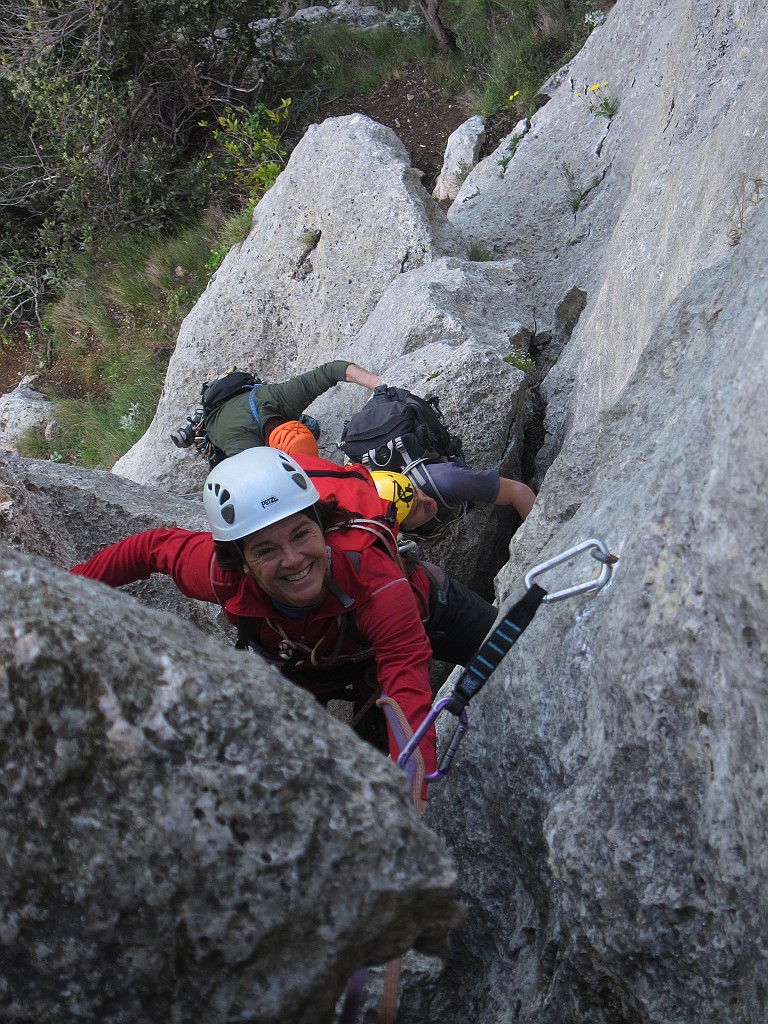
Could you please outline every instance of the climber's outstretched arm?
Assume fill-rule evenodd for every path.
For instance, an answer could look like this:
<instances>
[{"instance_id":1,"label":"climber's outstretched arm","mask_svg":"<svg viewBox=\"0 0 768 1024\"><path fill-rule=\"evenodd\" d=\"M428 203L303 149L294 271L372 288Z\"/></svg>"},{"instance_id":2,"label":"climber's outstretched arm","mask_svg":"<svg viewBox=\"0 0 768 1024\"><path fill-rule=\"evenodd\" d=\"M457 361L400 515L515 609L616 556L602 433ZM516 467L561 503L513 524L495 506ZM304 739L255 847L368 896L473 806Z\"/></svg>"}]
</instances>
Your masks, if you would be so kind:
<instances>
[{"instance_id":1,"label":"climber's outstretched arm","mask_svg":"<svg viewBox=\"0 0 768 1024\"><path fill-rule=\"evenodd\" d=\"M512 480L508 478L500 477L500 483L499 492L494 504L499 505L512 505L523 520L527 517L535 501L536 495L529 487L521 482Z\"/></svg>"},{"instance_id":2,"label":"climber's outstretched arm","mask_svg":"<svg viewBox=\"0 0 768 1024\"><path fill-rule=\"evenodd\" d=\"M346 381L360 385L370 390L372 390L381 383L381 378L355 363L350 363L346 370Z\"/></svg>"}]
</instances>

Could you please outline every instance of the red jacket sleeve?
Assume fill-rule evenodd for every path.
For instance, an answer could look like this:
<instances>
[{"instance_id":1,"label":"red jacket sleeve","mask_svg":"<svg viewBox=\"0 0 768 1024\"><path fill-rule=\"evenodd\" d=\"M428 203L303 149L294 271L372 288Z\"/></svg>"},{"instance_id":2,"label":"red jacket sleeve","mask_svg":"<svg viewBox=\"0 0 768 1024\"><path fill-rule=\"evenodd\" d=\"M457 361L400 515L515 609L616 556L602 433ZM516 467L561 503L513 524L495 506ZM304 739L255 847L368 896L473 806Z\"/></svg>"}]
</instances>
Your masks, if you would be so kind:
<instances>
[{"instance_id":1,"label":"red jacket sleeve","mask_svg":"<svg viewBox=\"0 0 768 1024\"><path fill-rule=\"evenodd\" d=\"M158 528L131 536L101 551L84 563L75 566L70 573L98 580L114 587L149 578L154 572L170 576L178 588L185 596L214 603L223 603L236 589L234 577L229 587L225 581L228 574L224 574L216 567L213 542L210 533L183 530L178 528Z\"/></svg>"},{"instance_id":2,"label":"red jacket sleeve","mask_svg":"<svg viewBox=\"0 0 768 1024\"><path fill-rule=\"evenodd\" d=\"M376 548L369 548L363 553L360 574L371 586L371 597L357 609L356 623L373 645L378 680L384 694L397 701L414 732L432 708L430 674L432 651L420 617L420 611L409 583L400 573L388 555ZM436 769L436 733L432 728L420 745L427 774ZM389 735L391 756L396 759L400 751L391 730Z\"/></svg>"}]
</instances>

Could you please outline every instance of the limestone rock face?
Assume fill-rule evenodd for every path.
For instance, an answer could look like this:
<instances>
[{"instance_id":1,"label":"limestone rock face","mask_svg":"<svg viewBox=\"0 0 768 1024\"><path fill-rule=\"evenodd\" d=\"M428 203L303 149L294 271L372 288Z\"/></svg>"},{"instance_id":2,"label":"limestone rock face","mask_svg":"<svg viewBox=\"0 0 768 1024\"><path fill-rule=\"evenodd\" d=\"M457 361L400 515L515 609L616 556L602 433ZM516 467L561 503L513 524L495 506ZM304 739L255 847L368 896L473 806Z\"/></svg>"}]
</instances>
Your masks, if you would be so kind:
<instances>
[{"instance_id":1,"label":"limestone rock face","mask_svg":"<svg viewBox=\"0 0 768 1024\"><path fill-rule=\"evenodd\" d=\"M319 709L315 701L254 656L232 650L175 619L86 580L69 576L49 563L3 546L0 646L0 739L3 751L0 831L3 853L0 977L4 1020L134 1022L329 1022L346 978L362 964L385 961L412 946L438 950L456 919L455 872L441 843L415 816L399 769Z\"/></svg>"},{"instance_id":2,"label":"limestone rock face","mask_svg":"<svg viewBox=\"0 0 768 1024\"><path fill-rule=\"evenodd\" d=\"M466 247L425 192L400 140L388 129L359 114L310 127L275 184L255 210L253 230L246 241L230 253L183 324L155 417L144 437L113 467L116 474L181 493L202 482L206 464L190 450L176 450L168 438L198 401L201 382L234 365L252 369L268 380L279 381L333 358L357 359L354 338L392 279L441 255L463 255ZM342 428L333 393L324 405L317 404L327 439L338 439ZM381 352L368 368L376 373L386 368L386 352ZM342 385L333 391L355 390L360 405L368 394L352 385Z\"/></svg>"},{"instance_id":3,"label":"limestone rock face","mask_svg":"<svg viewBox=\"0 0 768 1024\"><path fill-rule=\"evenodd\" d=\"M620 558L610 585L598 595L545 606L470 708L470 729L447 780L433 786L426 820L454 858L469 919L454 937L449 961L408 957L398 1024L525 1021L529 1024L749 1024L766 1019L766 764L768 593L765 568L768 407L768 204L764 201L768 28L761 2L619 0L582 52L543 88L550 98L512 149L508 139L469 175L446 218L423 191L394 135L359 116L313 128L257 212L250 239L229 257L184 325L155 424L117 471L163 490L193 490L206 469L166 440L196 399L200 379L237 361L277 380L338 355L382 373L387 383L439 394L447 421L464 436L470 465L498 465L511 476L536 453L521 423L533 407L540 419L537 505L515 536L495 585L501 605L520 597L526 570L577 542L599 535ZM85 582L68 580L11 550L6 558L4 739L6 866L15 887L1 933L27 1002L9 1018L46 1019L46 999L84 1000L108 1021L116 980L95 973L91 926L105 920L81 864L99 881L112 861L92 854L99 822L110 850L126 837L133 866L106 880L129 954L111 957L139 978L124 1020L145 1020L155 961L172 948L181 983L158 1005L159 1020L188 1020L184 980L193 977L202 1020L235 1019L247 1002L236 971L264 998L269 1014L322 1021L362 949L373 961L401 948L418 939L417 919L442 932L453 900L449 870L418 823L369 809L370 788L390 794L391 766L350 756L352 739L331 722L311 734L306 699L257 666L236 682L234 653L216 640L100 588L99 615L82 605ZM122 534L160 524L201 525L199 505L154 495L124 479L7 459L0 462L0 534L7 543L66 566ZM241 857L268 873L248 815L256 813L278 852L274 876L288 885L288 918L274 925L270 946L286 953L256 978L261 936ZM451 571L468 575L492 547L497 513L475 511L435 559ZM343 384L314 407L330 440L368 395ZM189 860L171 871L164 851L213 849L226 825L234 839L188 885ZM382 868L399 872L410 901L383 924L392 906ZM272 748L264 681L281 694L279 740ZM607 118L589 110L589 87L597 83L620 103ZM136 838L161 832L160 869L144 860ZM533 381L506 361L514 345L538 359ZM322 965L296 935L304 922L321 936ZM33 569L47 590L28 606L19 591ZM296 833L315 828L318 861L298 852ZM469 261L470 240L494 250L494 262ZM551 588L580 575L580 561L544 581ZM84 951L78 976L60 952L76 957L75 916ZM31 864L19 838L27 827L42 860ZM317 887L302 889L304 864L319 865ZM152 917L160 951L137 929ZM120 759L130 739L138 753L125 769ZM431 889L421 846L437 865ZM294 989L284 980L285 961L296 967ZM22 884L37 894L24 912ZM284 812L296 792L299 818Z\"/></svg>"},{"instance_id":4,"label":"limestone rock face","mask_svg":"<svg viewBox=\"0 0 768 1024\"><path fill-rule=\"evenodd\" d=\"M344 24L357 30L370 28L381 23L385 19L381 9L376 6L350 2L346 0L341 0L329 7L318 5L307 6L297 11L288 21L310 26L327 23L334 24Z\"/></svg>"},{"instance_id":5,"label":"limestone rock face","mask_svg":"<svg viewBox=\"0 0 768 1024\"><path fill-rule=\"evenodd\" d=\"M764 142L768 125L768 63L763 59L768 41L764 7L758 0L729 6L706 0L694 4L678 0L621 0L590 37L582 51L541 90L551 99L531 120L531 126L500 177L498 159L506 151L507 139L468 176L447 215L452 224L470 237L481 239L498 258L519 258L528 269L530 294L543 340L569 345L541 389L547 400L547 441L540 457L540 479L570 430L589 424L621 392L655 330L658 316L697 272L718 262L754 210L752 181L765 179ZM556 307L575 287L585 294L581 318L565 332L556 322ZM610 119L589 111L591 86L608 82L602 92L619 102L618 111Z\"/></svg>"},{"instance_id":6,"label":"limestone rock face","mask_svg":"<svg viewBox=\"0 0 768 1024\"><path fill-rule=\"evenodd\" d=\"M764 384L768 370L768 204L757 206L738 246L711 268L699 270L661 318L624 391L590 428L575 434L552 465L535 509L515 538L510 562L497 579L501 600L520 597L522 577L532 564L590 536L601 536L620 557L612 583L598 595L544 607L470 709L471 727L451 777L432 791L430 821L457 856L471 913L431 1006L429 1021L499 1020L518 1002L527 1020L620 1021L754 1021L765 1019L763 938L768 934L768 900L762 880L768 868L768 830L765 797L768 643L768 591L765 565L768 404ZM551 578L554 586L582 572L576 565Z\"/></svg>"}]
</instances>

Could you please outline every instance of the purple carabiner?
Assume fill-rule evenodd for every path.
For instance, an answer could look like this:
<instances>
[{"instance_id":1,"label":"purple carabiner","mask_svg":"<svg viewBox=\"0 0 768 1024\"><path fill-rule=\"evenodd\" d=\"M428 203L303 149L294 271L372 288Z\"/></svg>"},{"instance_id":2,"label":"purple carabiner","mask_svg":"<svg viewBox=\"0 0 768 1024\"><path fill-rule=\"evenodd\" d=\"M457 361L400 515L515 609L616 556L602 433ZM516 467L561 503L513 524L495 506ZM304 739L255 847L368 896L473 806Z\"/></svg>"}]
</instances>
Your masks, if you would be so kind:
<instances>
[{"instance_id":1,"label":"purple carabiner","mask_svg":"<svg viewBox=\"0 0 768 1024\"><path fill-rule=\"evenodd\" d=\"M428 783L443 778L449 771L453 759L468 727L468 716L466 710L462 709L458 716L458 720L447 749L440 762L435 772L425 775L423 782ZM452 701L452 696L438 701L428 714L401 752L397 760L397 765L405 770L408 761L431 726Z\"/></svg>"}]
</instances>

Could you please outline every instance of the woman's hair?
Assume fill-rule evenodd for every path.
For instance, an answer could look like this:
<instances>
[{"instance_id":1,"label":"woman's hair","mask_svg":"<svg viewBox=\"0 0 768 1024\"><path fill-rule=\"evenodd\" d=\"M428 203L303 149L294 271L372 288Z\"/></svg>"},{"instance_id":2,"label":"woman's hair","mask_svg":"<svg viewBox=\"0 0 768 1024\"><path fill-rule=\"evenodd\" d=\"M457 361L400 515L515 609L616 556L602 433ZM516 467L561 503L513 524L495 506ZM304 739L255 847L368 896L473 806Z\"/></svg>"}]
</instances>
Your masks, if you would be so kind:
<instances>
[{"instance_id":1,"label":"woman's hair","mask_svg":"<svg viewBox=\"0 0 768 1024\"><path fill-rule=\"evenodd\" d=\"M343 526L348 524L352 519L356 518L355 514L340 506L336 498L328 500L321 500L297 514L303 514L318 524L323 532L333 526ZM224 571L239 574L243 574L243 539L234 541L214 541L215 554L217 565Z\"/></svg>"}]
</instances>

